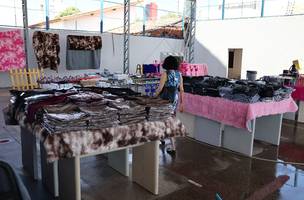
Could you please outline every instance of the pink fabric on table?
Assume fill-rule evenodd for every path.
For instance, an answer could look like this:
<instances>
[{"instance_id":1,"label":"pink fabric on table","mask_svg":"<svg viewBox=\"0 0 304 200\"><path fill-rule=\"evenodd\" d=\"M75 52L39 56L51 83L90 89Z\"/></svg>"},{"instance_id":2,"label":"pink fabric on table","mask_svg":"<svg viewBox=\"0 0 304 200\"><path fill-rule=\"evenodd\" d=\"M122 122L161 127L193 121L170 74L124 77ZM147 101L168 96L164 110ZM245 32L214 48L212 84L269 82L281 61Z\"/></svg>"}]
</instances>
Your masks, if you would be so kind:
<instances>
[{"instance_id":1,"label":"pink fabric on table","mask_svg":"<svg viewBox=\"0 0 304 200\"><path fill-rule=\"evenodd\" d=\"M304 101L304 87L302 86L295 86L294 88L295 90L292 94L292 96L294 100Z\"/></svg>"},{"instance_id":2,"label":"pink fabric on table","mask_svg":"<svg viewBox=\"0 0 304 200\"><path fill-rule=\"evenodd\" d=\"M207 64L195 64L185 63L181 63L180 66L180 70L183 76L201 76L208 75L208 69Z\"/></svg>"},{"instance_id":3,"label":"pink fabric on table","mask_svg":"<svg viewBox=\"0 0 304 200\"><path fill-rule=\"evenodd\" d=\"M258 117L279 114L289 112L296 112L298 108L292 98L291 98L277 102L260 102L252 104L248 104L229 100L222 98L195 95L186 93L184 95L184 111L191 114L207 118L216 121L221 122L227 125L233 126L237 128L243 128L251 131L248 125L250 121Z\"/></svg>"},{"instance_id":4,"label":"pink fabric on table","mask_svg":"<svg viewBox=\"0 0 304 200\"><path fill-rule=\"evenodd\" d=\"M295 86L304 87L304 75L302 74L301 73L297 79L296 84L297 85Z\"/></svg>"},{"instance_id":5,"label":"pink fabric on table","mask_svg":"<svg viewBox=\"0 0 304 200\"><path fill-rule=\"evenodd\" d=\"M26 60L24 48L24 43L21 30L9 30L11 31L6 31L0 32L0 71L7 71L11 69L20 68L24 68L25 66L25 58Z\"/></svg>"}]
</instances>

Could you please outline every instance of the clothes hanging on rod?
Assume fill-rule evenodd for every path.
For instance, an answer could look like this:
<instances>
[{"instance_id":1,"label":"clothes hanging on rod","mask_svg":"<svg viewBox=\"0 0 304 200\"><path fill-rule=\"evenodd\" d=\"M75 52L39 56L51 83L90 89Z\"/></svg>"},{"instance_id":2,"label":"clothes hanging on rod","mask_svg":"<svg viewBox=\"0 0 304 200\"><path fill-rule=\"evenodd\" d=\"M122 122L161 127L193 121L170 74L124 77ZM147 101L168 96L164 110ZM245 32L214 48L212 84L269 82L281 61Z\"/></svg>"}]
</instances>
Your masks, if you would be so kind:
<instances>
[{"instance_id":1,"label":"clothes hanging on rod","mask_svg":"<svg viewBox=\"0 0 304 200\"><path fill-rule=\"evenodd\" d=\"M99 69L100 67L102 40L100 36L86 36L72 35L68 35L67 38L67 47L66 62L66 66L68 70L94 69Z\"/></svg>"},{"instance_id":2,"label":"clothes hanging on rod","mask_svg":"<svg viewBox=\"0 0 304 200\"><path fill-rule=\"evenodd\" d=\"M60 63L59 52L60 52L59 39L59 35L57 34L38 31L35 31L33 35L33 46L34 52L36 56L39 68L49 68L52 70L58 71L58 67Z\"/></svg>"},{"instance_id":3,"label":"clothes hanging on rod","mask_svg":"<svg viewBox=\"0 0 304 200\"><path fill-rule=\"evenodd\" d=\"M24 42L21 30L9 30L7 31L1 31L0 34L0 71L7 71L11 69L13 69L24 68L26 64L26 57L24 49Z\"/></svg>"}]
</instances>

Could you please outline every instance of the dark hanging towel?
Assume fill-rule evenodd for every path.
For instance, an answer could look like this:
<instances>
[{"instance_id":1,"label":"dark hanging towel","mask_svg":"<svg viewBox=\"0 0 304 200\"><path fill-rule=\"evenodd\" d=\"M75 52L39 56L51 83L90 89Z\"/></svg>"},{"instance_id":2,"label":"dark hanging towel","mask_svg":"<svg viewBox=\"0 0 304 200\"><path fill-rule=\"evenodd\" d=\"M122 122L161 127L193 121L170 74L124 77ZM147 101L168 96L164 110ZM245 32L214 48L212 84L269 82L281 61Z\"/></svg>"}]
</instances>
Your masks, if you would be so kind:
<instances>
[{"instance_id":1,"label":"dark hanging towel","mask_svg":"<svg viewBox=\"0 0 304 200\"><path fill-rule=\"evenodd\" d=\"M59 42L59 36L58 34L42 32L40 31L35 31L33 35L33 46L34 52L36 56L39 68L50 68L50 69L58 71L58 67L60 63L59 53L60 49Z\"/></svg>"},{"instance_id":2,"label":"dark hanging towel","mask_svg":"<svg viewBox=\"0 0 304 200\"><path fill-rule=\"evenodd\" d=\"M67 47L66 62L66 66L68 70L94 69L99 69L100 67L100 57L102 44L102 40L100 36L86 36L68 35L67 38Z\"/></svg>"}]
</instances>

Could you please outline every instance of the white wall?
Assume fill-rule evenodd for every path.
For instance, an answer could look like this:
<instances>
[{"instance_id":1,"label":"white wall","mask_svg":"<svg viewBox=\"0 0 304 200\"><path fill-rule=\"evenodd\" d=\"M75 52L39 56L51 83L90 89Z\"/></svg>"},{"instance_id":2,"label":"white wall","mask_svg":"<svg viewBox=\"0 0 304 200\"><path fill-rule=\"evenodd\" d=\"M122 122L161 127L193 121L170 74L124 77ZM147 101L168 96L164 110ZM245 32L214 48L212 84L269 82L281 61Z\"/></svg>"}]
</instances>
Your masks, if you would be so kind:
<instances>
[{"instance_id":1,"label":"white wall","mask_svg":"<svg viewBox=\"0 0 304 200\"><path fill-rule=\"evenodd\" d=\"M101 68L98 70L66 70L66 37L68 34L91 35L98 35L99 33L80 32L74 31L57 30L49 31L59 33L60 41L60 52L59 56L61 61L58 70L58 74L54 71L49 70L45 70L47 76L50 75L54 75L65 76L82 74L92 72L101 72L106 68L113 72L122 72L123 66L123 35L119 35L107 33L102 34L102 41L103 43L101 51ZM137 64L150 63L156 60L160 60L160 52L183 52L183 40L172 39L164 38L157 38L137 36L130 36L130 71L131 73L135 72ZM28 51L29 65L31 67L37 67L36 59L32 47L32 36L34 31L30 29L29 53ZM8 72L0 72L0 87L10 87L10 80ZM1 28L0 27L0 31L5 29Z\"/></svg>"},{"instance_id":2,"label":"white wall","mask_svg":"<svg viewBox=\"0 0 304 200\"><path fill-rule=\"evenodd\" d=\"M289 68L292 64L292 60L301 58L304 59L304 16L295 16L291 17L279 17L229 20L207 21L197 21L195 52L195 63L207 63L209 67L209 71L211 75L226 76L228 67L228 49L231 48L235 49L239 48L243 48L242 71L242 78L246 78L246 70L258 70L258 77L265 75L277 75L282 73L283 69Z\"/></svg>"}]
</instances>

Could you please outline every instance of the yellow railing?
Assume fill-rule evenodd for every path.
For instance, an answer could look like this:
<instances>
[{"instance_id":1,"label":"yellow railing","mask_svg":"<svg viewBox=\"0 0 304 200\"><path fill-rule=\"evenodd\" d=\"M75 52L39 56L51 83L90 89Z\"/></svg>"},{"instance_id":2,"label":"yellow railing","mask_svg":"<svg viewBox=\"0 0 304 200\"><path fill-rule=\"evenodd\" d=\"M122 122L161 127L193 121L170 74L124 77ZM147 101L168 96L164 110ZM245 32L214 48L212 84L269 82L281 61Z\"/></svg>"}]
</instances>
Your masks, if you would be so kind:
<instances>
[{"instance_id":1,"label":"yellow railing","mask_svg":"<svg viewBox=\"0 0 304 200\"><path fill-rule=\"evenodd\" d=\"M38 88L40 88L40 86L37 80L43 77L44 77L44 73L43 69L33 68L31 69L12 69L9 71L11 80L12 89L19 90L30 90Z\"/></svg>"}]
</instances>

